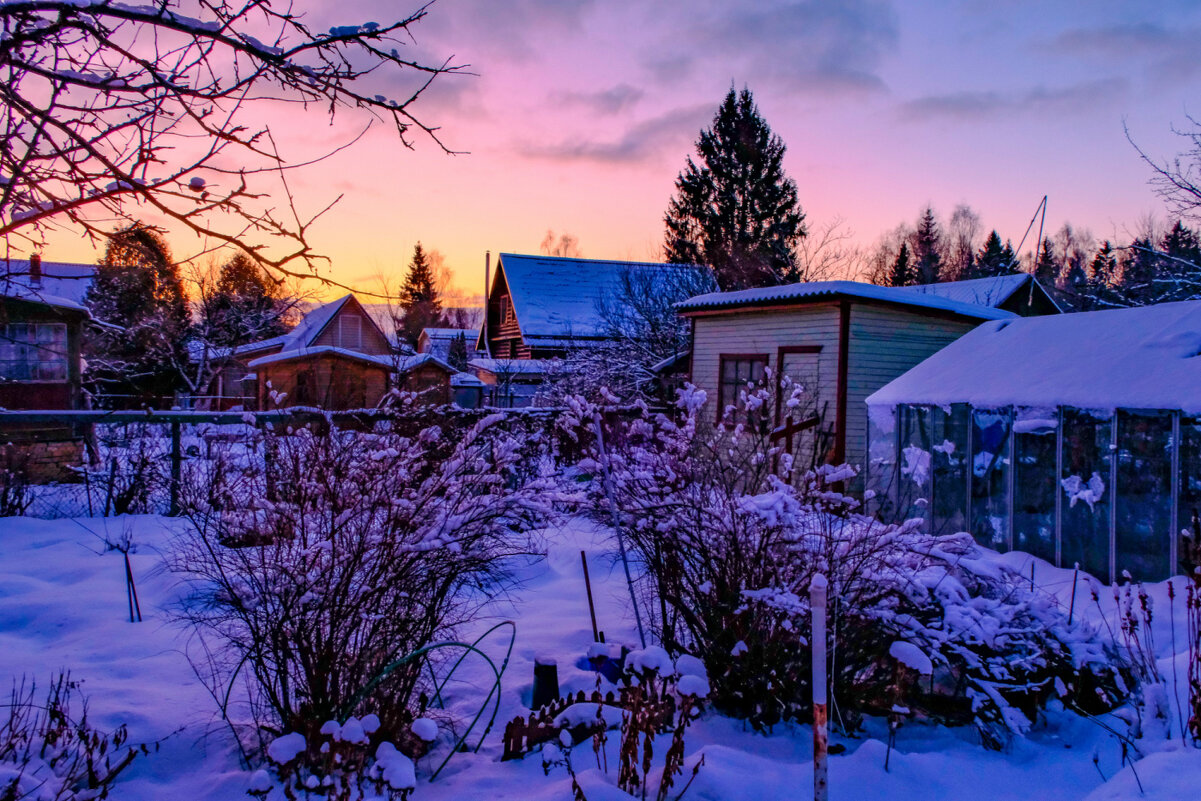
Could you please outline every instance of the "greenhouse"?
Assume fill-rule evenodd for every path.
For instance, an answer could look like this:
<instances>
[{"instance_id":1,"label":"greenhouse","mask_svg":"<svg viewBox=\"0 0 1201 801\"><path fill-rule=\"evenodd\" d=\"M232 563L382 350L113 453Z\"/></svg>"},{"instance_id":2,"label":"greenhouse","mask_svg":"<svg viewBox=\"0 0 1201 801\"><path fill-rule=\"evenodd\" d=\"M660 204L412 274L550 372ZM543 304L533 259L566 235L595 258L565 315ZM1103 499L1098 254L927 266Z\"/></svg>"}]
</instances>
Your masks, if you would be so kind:
<instances>
[{"instance_id":1,"label":"greenhouse","mask_svg":"<svg viewBox=\"0 0 1201 801\"><path fill-rule=\"evenodd\" d=\"M987 322L868 397L869 443L867 482L875 512L887 519L923 518L935 532L969 531L982 545L999 550L1022 550L1064 568L1076 565L1100 579L1158 580L1195 565L1201 487L1201 301L1138 308Z\"/></svg>"}]
</instances>

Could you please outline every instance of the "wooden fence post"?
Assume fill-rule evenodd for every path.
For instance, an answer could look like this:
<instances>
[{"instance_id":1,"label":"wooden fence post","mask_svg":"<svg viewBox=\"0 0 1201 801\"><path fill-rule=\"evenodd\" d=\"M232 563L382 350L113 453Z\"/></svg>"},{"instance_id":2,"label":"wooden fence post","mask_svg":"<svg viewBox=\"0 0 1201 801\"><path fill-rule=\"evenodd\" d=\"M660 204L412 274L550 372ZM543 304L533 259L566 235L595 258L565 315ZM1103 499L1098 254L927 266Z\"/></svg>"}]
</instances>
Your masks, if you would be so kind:
<instances>
[{"instance_id":1,"label":"wooden fence post","mask_svg":"<svg viewBox=\"0 0 1201 801\"><path fill-rule=\"evenodd\" d=\"M827 747L828 743L827 723L828 719L827 700L827 641L826 637L827 579L820 573L814 576L810 585L810 598L812 619L811 636L812 660L812 685L814 716L813 734L814 744L814 801L828 801Z\"/></svg>"},{"instance_id":2,"label":"wooden fence post","mask_svg":"<svg viewBox=\"0 0 1201 801\"><path fill-rule=\"evenodd\" d=\"M181 509L180 500L182 468L181 422L175 421L170 424L171 438L171 450L170 457L171 465L170 488L170 501L169 516L179 516Z\"/></svg>"}]
</instances>

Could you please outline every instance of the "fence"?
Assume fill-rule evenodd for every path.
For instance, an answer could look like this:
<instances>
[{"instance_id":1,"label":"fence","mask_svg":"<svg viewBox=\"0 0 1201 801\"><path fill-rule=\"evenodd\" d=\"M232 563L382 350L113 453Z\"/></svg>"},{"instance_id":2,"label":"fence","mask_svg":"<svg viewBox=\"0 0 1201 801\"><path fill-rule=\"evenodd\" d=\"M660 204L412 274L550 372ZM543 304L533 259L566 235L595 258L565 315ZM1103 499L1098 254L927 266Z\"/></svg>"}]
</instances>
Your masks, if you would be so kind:
<instances>
[{"instance_id":1,"label":"fence","mask_svg":"<svg viewBox=\"0 0 1201 801\"><path fill-rule=\"evenodd\" d=\"M334 412L295 407L267 412L131 411L36 411L0 412L0 442L8 431L43 426L60 431L74 429L85 444L82 463L68 468L73 480L39 485L21 477L20 471L0 464L0 516L17 515L46 518L93 517L127 514L179 514L182 490L204 475L204 468L219 458L249 471L267 470L269 436L284 436L298 427L365 432L385 429L408 435L435 424L452 429L465 429L487 415L500 413L533 429L552 430L563 409L547 408L465 410L452 407L430 408L404 412L373 410ZM572 460L572 442L554 444L554 458L562 464ZM612 410L608 413L624 414L630 410Z\"/></svg>"}]
</instances>

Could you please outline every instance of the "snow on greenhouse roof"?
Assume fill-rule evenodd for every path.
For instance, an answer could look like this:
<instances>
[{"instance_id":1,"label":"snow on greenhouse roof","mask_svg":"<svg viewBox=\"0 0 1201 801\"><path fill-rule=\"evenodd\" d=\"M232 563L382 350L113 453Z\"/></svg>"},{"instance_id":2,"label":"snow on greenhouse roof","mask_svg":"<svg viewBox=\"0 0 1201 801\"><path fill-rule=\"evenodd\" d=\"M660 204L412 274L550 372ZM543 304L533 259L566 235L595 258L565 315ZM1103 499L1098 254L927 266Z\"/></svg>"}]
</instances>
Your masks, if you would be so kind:
<instances>
[{"instance_id":1,"label":"snow on greenhouse roof","mask_svg":"<svg viewBox=\"0 0 1201 801\"><path fill-rule=\"evenodd\" d=\"M628 270L653 271L666 277L673 271L705 269L692 265L666 264L552 257L501 253L500 262L523 337L553 338L604 337L608 335L607 325L596 307L602 297L619 297L623 272Z\"/></svg>"},{"instance_id":2,"label":"snow on greenhouse roof","mask_svg":"<svg viewBox=\"0 0 1201 801\"><path fill-rule=\"evenodd\" d=\"M827 281L803 283L730 292L717 292L694 297L677 305L682 313L711 309L787 305L795 301L801 302L837 298L851 298L897 304L919 308L936 310L984 320L1010 319L1016 316L1010 312L975 303L968 303L946 298L935 294L914 292L907 288L888 287L853 281Z\"/></svg>"},{"instance_id":3,"label":"snow on greenhouse roof","mask_svg":"<svg viewBox=\"0 0 1201 801\"><path fill-rule=\"evenodd\" d=\"M1201 301L1187 301L1136 308L1014 319L984 323L877 391L866 400L870 406L968 403L978 407L1027 406L1066 406L1089 409L1166 409L1201 413Z\"/></svg>"},{"instance_id":4,"label":"snow on greenhouse roof","mask_svg":"<svg viewBox=\"0 0 1201 801\"><path fill-rule=\"evenodd\" d=\"M921 294L932 295L959 302L994 307L998 307L1030 283L1038 283L1030 273L1017 273L1015 274L976 279L904 287L903 291Z\"/></svg>"}]
</instances>

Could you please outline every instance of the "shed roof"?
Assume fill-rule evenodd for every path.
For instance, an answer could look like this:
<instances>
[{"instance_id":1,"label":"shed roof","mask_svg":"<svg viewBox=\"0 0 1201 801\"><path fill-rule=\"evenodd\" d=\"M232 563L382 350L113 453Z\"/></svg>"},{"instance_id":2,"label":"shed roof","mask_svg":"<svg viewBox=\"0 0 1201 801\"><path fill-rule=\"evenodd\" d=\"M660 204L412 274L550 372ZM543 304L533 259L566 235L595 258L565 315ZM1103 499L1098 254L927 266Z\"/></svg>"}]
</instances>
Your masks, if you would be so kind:
<instances>
[{"instance_id":1,"label":"shed roof","mask_svg":"<svg viewBox=\"0 0 1201 801\"><path fill-rule=\"evenodd\" d=\"M1030 284L1039 284L1031 273L1020 272L1014 274L959 281L954 281L905 287L902 291L938 296L946 299L960 302L994 307L998 307Z\"/></svg>"},{"instance_id":2,"label":"shed roof","mask_svg":"<svg viewBox=\"0 0 1201 801\"><path fill-rule=\"evenodd\" d=\"M903 305L922 310L935 310L983 320L1011 319L1017 315L985 305L951 299L932 293L913 292L908 288L888 287L853 281L827 281L802 283L729 292L710 293L692 298L677 306L684 313L715 309L734 309L767 307L840 298L846 298Z\"/></svg>"},{"instance_id":3,"label":"shed roof","mask_svg":"<svg viewBox=\"0 0 1201 801\"><path fill-rule=\"evenodd\" d=\"M1201 301L1189 301L1134 308L1003 320L984 323L874 393L866 401L873 406L891 406L902 403L940 405L966 402L978 407L1025 406L1057 407L1066 406L1089 409L1167 409L1201 413Z\"/></svg>"},{"instance_id":4,"label":"shed roof","mask_svg":"<svg viewBox=\"0 0 1201 801\"><path fill-rule=\"evenodd\" d=\"M706 268L687 265L567 258L501 253L499 264L507 282L517 319L523 336L554 340L583 337L607 337L607 326L597 307L600 298L620 293L622 274L628 270L651 271L666 278L678 270L702 271Z\"/></svg>"}]
</instances>

